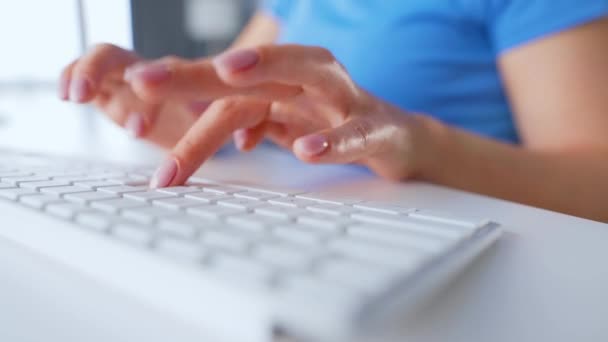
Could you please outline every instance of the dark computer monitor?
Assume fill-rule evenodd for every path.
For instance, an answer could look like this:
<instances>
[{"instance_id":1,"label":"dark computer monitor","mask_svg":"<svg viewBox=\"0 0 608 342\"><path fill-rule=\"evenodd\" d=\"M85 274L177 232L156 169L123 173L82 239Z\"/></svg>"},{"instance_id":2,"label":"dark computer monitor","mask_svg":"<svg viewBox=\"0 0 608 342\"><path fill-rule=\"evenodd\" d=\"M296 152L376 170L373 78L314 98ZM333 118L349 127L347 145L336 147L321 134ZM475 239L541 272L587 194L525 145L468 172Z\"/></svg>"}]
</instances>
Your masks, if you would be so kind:
<instances>
[{"instance_id":1,"label":"dark computer monitor","mask_svg":"<svg viewBox=\"0 0 608 342\"><path fill-rule=\"evenodd\" d=\"M215 54L226 48L238 33L238 29L232 30L221 36L205 37L204 33L194 36L188 26L188 20L201 20L216 20L211 23L217 23L217 20L228 20L232 21L228 27L241 28L246 22L254 10L257 1L253 0L131 0L131 6L134 48L141 55L147 58L156 58L168 55L173 55L190 58ZM230 15L226 15L226 6L230 6ZM196 9L196 13L188 13Z\"/></svg>"}]
</instances>

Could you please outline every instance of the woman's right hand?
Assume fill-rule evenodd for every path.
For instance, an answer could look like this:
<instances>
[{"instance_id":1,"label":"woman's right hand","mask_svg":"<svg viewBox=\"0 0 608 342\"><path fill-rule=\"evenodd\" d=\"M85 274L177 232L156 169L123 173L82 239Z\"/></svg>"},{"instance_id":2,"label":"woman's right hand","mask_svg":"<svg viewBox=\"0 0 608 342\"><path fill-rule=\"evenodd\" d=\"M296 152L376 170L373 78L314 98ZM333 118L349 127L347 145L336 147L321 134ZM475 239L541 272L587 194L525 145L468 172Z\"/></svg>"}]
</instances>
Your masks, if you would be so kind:
<instances>
[{"instance_id":1,"label":"woman's right hand","mask_svg":"<svg viewBox=\"0 0 608 342\"><path fill-rule=\"evenodd\" d=\"M147 62L131 51L109 44L101 44L96 46L87 53L70 64L62 72L59 89L59 96L62 100L77 103L90 103L106 114L117 124L128 130L132 136L145 139L166 148L172 148L175 144L192 125L209 104L205 102L153 99L147 98L145 102L134 93L130 84L124 78L128 78L129 70L135 69L139 65ZM176 57L168 57L164 60L176 60Z\"/></svg>"}]
</instances>

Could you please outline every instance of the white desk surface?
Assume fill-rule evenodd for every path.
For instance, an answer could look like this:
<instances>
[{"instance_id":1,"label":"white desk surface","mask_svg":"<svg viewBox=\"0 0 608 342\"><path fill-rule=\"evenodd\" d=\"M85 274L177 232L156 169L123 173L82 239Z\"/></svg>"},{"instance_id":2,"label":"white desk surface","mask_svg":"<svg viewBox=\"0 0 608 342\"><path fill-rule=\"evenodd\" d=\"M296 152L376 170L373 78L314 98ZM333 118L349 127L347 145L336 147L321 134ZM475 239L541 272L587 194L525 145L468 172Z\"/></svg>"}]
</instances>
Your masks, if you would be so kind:
<instances>
[{"instance_id":1,"label":"white desk surface","mask_svg":"<svg viewBox=\"0 0 608 342\"><path fill-rule=\"evenodd\" d=\"M506 233L497 245L471 266L412 320L402 323L403 341L608 341L608 225L422 183L397 184L381 181L363 172L341 167L313 167L300 164L287 155L268 150L212 162L201 173L226 179L309 188L321 188L342 195L356 195L364 188L366 198L391 198L413 207L426 207L491 218L504 225ZM14 342L49 341L200 341L185 326L160 312L149 310L91 281L81 279L57 265L0 240L0 341ZM105 120L41 94L0 93L0 146L63 154L96 156L122 161L158 161L162 154L145 144L132 141ZM301 177L292 178L295 169Z\"/></svg>"}]
</instances>

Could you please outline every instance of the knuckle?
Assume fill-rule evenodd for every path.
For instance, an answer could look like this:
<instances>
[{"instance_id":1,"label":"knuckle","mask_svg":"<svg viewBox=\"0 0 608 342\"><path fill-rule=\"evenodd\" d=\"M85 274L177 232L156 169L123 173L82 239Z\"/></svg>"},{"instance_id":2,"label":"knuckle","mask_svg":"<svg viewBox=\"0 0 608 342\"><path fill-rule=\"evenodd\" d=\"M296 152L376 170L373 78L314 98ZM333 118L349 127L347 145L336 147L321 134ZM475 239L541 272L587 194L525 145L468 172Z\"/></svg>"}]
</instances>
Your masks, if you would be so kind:
<instances>
[{"instance_id":1,"label":"knuckle","mask_svg":"<svg viewBox=\"0 0 608 342\"><path fill-rule=\"evenodd\" d=\"M120 48L113 44L109 43L98 43L93 46L90 51L90 54L94 55L103 54L104 54L115 51L120 49Z\"/></svg>"},{"instance_id":2,"label":"knuckle","mask_svg":"<svg viewBox=\"0 0 608 342\"><path fill-rule=\"evenodd\" d=\"M77 59L75 60L66 66L61 70L61 76L63 77L67 77L69 74L77 64L79 61L79 59Z\"/></svg>"},{"instance_id":3,"label":"knuckle","mask_svg":"<svg viewBox=\"0 0 608 342\"><path fill-rule=\"evenodd\" d=\"M159 63L160 62L164 64L168 64L171 65L183 63L181 62L185 61L181 58L175 55L167 55L169 56L165 56L159 59Z\"/></svg>"},{"instance_id":4,"label":"knuckle","mask_svg":"<svg viewBox=\"0 0 608 342\"><path fill-rule=\"evenodd\" d=\"M373 129L373 124L368 120L363 119L359 119L355 121L354 120L352 128L354 133L354 137L357 141L358 145L363 149L367 149L369 146L369 140L371 136Z\"/></svg>"},{"instance_id":5,"label":"knuckle","mask_svg":"<svg viewBox=\"0 0 608 342\"><path fill-rule=\"evenodd\" d=\"M232 115L238 112L239 112L241 106L240 105L240 101L236 99L223 99L215 102L217 102L216 108L218 113L222 113L218 115Z\"/></svg>"},{"instance_id":6,"label":"knuckle","mask_svg":"<svg viewBox=\"0 0 608 342\"><path fill-rule=\"evenodd\" d=\"M335 55L328 49L323 47L316 47L316 52L322 61L326 63L333 63L337 60L336 59Z\"/></svg>"}]
</instances>

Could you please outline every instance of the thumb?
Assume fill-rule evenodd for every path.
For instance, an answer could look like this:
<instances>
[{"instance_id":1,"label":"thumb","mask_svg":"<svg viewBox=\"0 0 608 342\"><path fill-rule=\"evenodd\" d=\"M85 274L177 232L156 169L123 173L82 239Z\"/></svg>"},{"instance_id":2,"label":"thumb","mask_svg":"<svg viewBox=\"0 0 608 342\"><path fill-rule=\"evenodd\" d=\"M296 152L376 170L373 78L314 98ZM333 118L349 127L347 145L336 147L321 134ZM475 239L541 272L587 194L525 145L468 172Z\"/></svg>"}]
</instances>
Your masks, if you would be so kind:
<instances>
[{"instance_id":1,"label":"thumb","mask_svg":"<svg viewBox=\"0 0 608 342\"><path fill-rule=\"evenodd\" d=\"M349 120L340 126L322 131L296 139L293 144L292 149L295 155L301 160L312 163L349 163L354 162L373 154L383 148L390 138L391 134L391 129L382 127L385 126L365 117L356 117Z\"/></svg>"}]
</instances>

